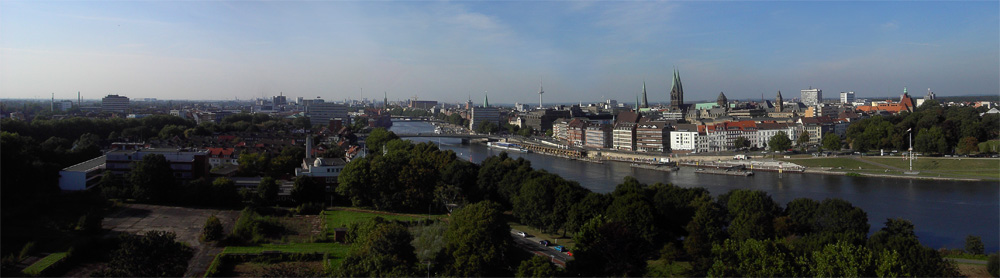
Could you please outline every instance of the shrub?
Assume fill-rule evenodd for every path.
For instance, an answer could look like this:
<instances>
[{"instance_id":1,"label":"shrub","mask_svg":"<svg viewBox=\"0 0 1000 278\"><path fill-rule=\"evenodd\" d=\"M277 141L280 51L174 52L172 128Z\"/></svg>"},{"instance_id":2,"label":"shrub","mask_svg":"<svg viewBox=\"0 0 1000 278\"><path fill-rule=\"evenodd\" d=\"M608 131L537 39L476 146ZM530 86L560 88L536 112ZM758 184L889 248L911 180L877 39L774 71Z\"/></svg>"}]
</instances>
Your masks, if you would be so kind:
<instances>
[{"instance_id":1,"label":"shrub","mask_svg":"<svg viewBox=\"0 0 1000 278\"><path fill-rule=\"evenodd\" d=\"M200 238L202 242L206 242L220 240L223 236L223 227L221 221L214 215L212 215L207 219Z\"/></svg>"}]
</instances>

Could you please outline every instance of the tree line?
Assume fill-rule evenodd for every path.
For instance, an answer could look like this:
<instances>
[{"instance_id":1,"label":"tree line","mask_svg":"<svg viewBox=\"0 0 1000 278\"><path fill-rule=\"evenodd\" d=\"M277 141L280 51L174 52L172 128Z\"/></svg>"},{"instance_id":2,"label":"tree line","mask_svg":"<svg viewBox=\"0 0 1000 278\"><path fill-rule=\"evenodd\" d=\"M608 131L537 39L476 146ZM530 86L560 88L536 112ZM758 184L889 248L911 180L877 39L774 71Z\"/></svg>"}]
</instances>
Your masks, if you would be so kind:
<instances>
[{"instance_id":1,"label":"tree line","mask_svg":"<svg viewBox=\"0 0 1000 278\"><path fill-rule=\"evenodd\" d=\"M528 160L512 158L504 154L488 158L478 165L457 159L453 152L439 150L431 143L416 144L394 138L388 133L378 136L387 148L364 159L352 161L340 176L337 192L357 206L368 206L383 210L418 212L428 209L443 211L446 203L471 204L456 211L460 214L471 207L479 218L469 219L473 226L496 225L483 210L510 211L517 221L550 233L572 234L576 241L575 259L569 263L565 275L602 276L644 276L648 260L687 261L692 265L689 276L951 276L957 274L954 266L943 260L938 252L920 244L909 221L889 218L884 227L870 237L867 213L846 201L838 199L815 200L800 198L781 206L763 191L735 190L713 197L705 188L686 188L660 183L646 185L629 176L610 193L595 193L557 175L533 169ZM437 262L454 268L450 274L502 276L520 271L520 264L514 261L494 270L501 258L483 258L475 262ZM511 245L509 227L500 227L504 232L464 232L478 236L496 234L494 238L477 240L481 242L492 242L492 246L477 246L477 250L507 250ZM462 244L470 239L455 238L447 244ZM524 271L535 271L531 262L526 260ZM456 216L450 225L460 225L464 220Z\"/></svg>"},{"instance_id":2,"label":"tree line","mask_svg":"<svg viewBox=\"0 0 1000 278\"><path fill-rule=\"evenodd\" d=\"M935 100L929 100L912 112L905 111L895 115L883 116L876 116L853 123L847 129L847 143L855 150L863 152L882 149L905 151L909 146L909 136L912 131L914 151L936 154L949 154L956 153L965 154L981 152L997 152L988 148L980 149L979 143L1000 139L1000 114L979 114L985 111L984 107L976 108L965 106L943 106Z\"/></svg>"}]
</instances>

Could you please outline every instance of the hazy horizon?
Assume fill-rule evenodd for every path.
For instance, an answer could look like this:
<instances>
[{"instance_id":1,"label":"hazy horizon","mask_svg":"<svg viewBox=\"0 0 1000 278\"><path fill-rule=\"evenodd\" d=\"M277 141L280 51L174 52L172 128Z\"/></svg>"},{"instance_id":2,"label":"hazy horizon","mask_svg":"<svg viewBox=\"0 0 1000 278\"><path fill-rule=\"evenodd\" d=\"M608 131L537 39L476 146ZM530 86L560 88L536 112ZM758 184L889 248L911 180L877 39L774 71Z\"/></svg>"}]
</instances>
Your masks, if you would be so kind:
<instances>
[{"instance_id":1,"label":"hazy horizon","mask_svg":"<svg viewBox=\"0 0 1000 278\"><path fill-rule=\"evenodd\" d=\"M247 99L279 95L339 101L345 99L380 99L386 91L390 100L418 99L454 103L469 99L480 104L487 90L491 102L538 104L539 81L545 82L545 103L594 102L608 98L632 103L645 82L651 103L668 103L673 69L680 70L687 100L713 99L722 91L731 99L772 99L779 89L787 100L799 96L799 91L810 87L822 89L828 99L842 91L854 91L860 99L900 95L905 86L913 97L921 97L930 87L938 96L997 95L1000 87L1000 6L997 2L425 2L88 2L2 1L0 7L0 98L39 98L75 99L78 91L92 98L114 93L136 98L211 100Z\"/></svg>"}]
</instances>

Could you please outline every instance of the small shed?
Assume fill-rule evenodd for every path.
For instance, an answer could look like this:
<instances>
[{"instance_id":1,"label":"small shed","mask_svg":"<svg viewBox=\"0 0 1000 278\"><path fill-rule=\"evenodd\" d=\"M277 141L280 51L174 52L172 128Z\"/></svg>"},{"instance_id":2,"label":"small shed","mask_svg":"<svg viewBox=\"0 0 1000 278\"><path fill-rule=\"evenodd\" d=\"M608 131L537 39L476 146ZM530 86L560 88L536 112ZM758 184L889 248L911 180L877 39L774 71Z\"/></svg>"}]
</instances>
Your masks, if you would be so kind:
<instances>
[{"instance_id":1,"label":"small shed","mask_svg":"<svg viewBox=\"0 0 1000 278\"><path fill-rule=\"evenodd\" d=\"M346 243L347 229L342 227L340 228L334 228L334 241L337 242L342 243Z\"/></svg>"}]
</instances>

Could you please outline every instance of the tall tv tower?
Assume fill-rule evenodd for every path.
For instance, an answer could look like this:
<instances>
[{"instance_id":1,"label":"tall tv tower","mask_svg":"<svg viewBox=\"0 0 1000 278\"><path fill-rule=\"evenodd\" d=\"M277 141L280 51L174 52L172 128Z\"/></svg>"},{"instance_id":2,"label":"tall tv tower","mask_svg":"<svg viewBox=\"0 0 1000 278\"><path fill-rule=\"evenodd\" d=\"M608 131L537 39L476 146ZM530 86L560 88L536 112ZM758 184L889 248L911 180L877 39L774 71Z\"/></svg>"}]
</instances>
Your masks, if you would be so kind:
<instances>
[{"instance_id":1,"label":"tall tv tower","mask_svg":"<svg viewBox=\"0 0 1000 278\"><path fill-rule=\"evenodd\" d=\"M542 96L544 93L543 87L542 84L541 77L540 79L540 91L538 92L539 96L539 109L542 109L543 107Z\"/></svg>"}]
</instances>

